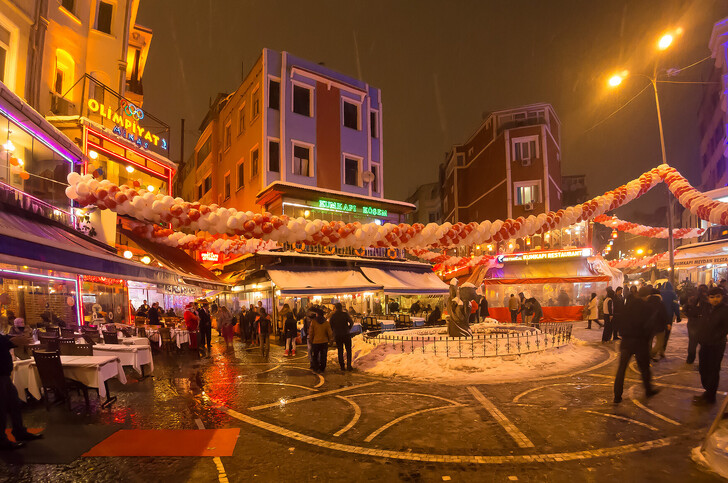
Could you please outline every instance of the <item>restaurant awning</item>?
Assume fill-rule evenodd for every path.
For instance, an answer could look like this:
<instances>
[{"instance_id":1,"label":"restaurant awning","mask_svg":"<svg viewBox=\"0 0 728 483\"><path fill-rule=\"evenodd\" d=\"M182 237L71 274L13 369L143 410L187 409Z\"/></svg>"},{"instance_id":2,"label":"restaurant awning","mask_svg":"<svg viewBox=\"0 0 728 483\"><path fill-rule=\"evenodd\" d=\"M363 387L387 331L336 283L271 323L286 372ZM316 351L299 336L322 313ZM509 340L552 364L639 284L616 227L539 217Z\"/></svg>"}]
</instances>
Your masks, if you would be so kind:
<instances>
[{"instance_id":1,"label":"restaurant awning","mask_svg":"<svg viewBox=\"0 0 728 483\"><path fill-rule=\"evenodd\" d=\"M343 294L362 292L372 292L381 290L382 286L373 283L366 279L362 273L356 270L337 269L323 270L287 270L267 269L270 278L282 295L295 296Z\"/></svg>"},{"instance_id":2,"label":"restaurant awning","mask_svg":"<svg viewBox=\"0 0 728 483\"><path fill-rule=\"evenodd\" d=\"M359 267L365 276L374 283L382 286L385 293L395 295L432 295L447 294L450 288L436 276L434 272L422 272L394 269L383 269L371 267Z\"/></svg>"},{"instance_id":3,"label":"restaurant awning","mask_svg":"<svg viewBox=\"0 0 728 483\"><path fill-rule=\"evenodd\" d=\"M728 241L723 240L713 241L681 246L676 251L674 258L674 263L676 268L687 268L710 264L715 265L728 263ZM657 263L657 268L667 268L669 265L669 260L665 259Z\"/></svg>"},{"instance_id":4,"label":"restaurant awning","mask_svg":"<svg viewBox=\"0 0 728 483\"><path fill-rule=\"evenodd\" d=\"M178 274L158 269L124 259L110 249L82 236L71 229L26 212L21 215L11 208L0 207L0 261L12 264L24 265L53 270L63 270L82 275L93 275L147 282L177 284L179 280Z\"/></svg>"}]
</instances>

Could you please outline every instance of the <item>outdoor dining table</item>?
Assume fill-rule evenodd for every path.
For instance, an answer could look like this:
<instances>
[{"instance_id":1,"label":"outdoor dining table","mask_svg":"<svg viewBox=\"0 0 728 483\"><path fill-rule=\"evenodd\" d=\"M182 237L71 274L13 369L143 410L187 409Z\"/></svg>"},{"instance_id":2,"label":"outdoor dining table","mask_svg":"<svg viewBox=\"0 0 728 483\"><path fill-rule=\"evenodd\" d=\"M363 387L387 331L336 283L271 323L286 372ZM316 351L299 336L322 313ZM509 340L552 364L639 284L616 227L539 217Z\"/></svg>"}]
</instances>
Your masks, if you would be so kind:
<instances>
[{"instance_id":1,"label":"outdoor dining table","mask_svg":"<svg viewBox=\"0 0 728 483\"><path fill-rule=\"evenodd\" d=\"M190 342L189 331L186 329L174 328L170 328L170 334L172 339L176 344L178 348L181 348L182 344ZM151 340L158 343L161 348L162 343L161 338L159 335L159 326L146 326L146 331L149 338Z\"/></svg>"},{"instance_id":2,"label":"outdoor dining table","mask_svg":"<svg viewBox=\"0 0 728 483\"><path fill-rule=\"evenodd\" d=\"M141 346L150 346L149 338L143 337L120 337L119 340L120 344L126 345Z\"/></svg>"},{"instance_id":3,"label":"outdoor dining table","mask_svg":"<svg viewBox=\"0 0 728 483\"><path fill-rule=\"evenodd\" d=\"M150 368L150 373L154 371L153 359L150 345L112 344L97 344L93 346L93 352L94 356L115 356L119 358L122 366L132 366L136 372L145 377L144 366L149 364Z\"/></svg>"},{"instance_id":4,"label":"outdoor dining table","mask_svg":"<svg viewBox=\"0 0 728 483\"><path fill-rule=\"evenodd\" d=\"M35 370L33 359L27 359L23 360L15 360L13 364L12 381L17 390L19 396L22 401L27 401L26 390L37 400L40 400L41 394L39 379Z\"/></svg>"},{"instance_id":5,"label":"outdoor dining table","mask_svg":"<svg viewBox=\"0 0 728 483\"><path fill-rule=\"evenodd\" d=\"M381 319L377 322L379 322L382 330L386 331L391 330L395 330L396 328L396 324L394 320Z\"/></svg>"}]
</instances>

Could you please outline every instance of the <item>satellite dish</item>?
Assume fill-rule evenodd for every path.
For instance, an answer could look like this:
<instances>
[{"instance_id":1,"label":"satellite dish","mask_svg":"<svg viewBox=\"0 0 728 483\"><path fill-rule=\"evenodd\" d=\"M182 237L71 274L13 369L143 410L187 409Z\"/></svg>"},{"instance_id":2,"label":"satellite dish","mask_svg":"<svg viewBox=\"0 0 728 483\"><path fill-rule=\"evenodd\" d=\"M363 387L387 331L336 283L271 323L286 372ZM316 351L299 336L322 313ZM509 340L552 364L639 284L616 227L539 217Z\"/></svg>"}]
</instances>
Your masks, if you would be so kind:
<instances>
[{"instance_id":1,"label":"satellite dish","mask_svg":"<svg viewBox=\"0 0 728 483\"><path fill-rule=\"evenodd\" d=\"M375 180L375 176L373 172L371 171L364 171L361 173L361 177L364 182L372 182Z\"/></svg>"}]
</instances>

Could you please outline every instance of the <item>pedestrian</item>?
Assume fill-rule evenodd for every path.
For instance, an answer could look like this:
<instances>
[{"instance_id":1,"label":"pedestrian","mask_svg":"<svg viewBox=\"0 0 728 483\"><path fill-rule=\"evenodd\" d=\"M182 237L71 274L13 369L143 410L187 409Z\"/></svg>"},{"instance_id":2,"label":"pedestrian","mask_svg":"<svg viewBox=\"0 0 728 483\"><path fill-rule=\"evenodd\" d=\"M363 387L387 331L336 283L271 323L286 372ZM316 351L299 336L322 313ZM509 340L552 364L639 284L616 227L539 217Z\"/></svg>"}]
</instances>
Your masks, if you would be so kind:
<instances>
[{"instance_id":1,"label":"pedestrian","mask_svg":"<svg viewBox=\"0 0 728 483\"><path fill-rule=\"evenodd\" d=\"M435 306L435 307L431 313L429 314L426 325L433 326L437 325L440 321L442 317L441 311L439 306Z\"/></svg>"},{"instance_id":2,"label":"pedestrian","mask_svg":"<svg viewBox=\"0 0 728 483\"><path fill-rule=\"evenodd\" d=\"M654 396L659 391L651 386L651 381L649 345L652 334L652 311L647 301L652 294L652 290L647 287L643 287L638 291L638 295L629 299L620 318L618 319L619 325L618 329L621 337L619 366L615 377L614 388L614 404L622 402L623 387L625 374L632 355L634 355L641 375L647 398Z\"/></svg>"},{"instance_id":3,"label":"pedestrian","mask_svg":"<svg viewBox=\"0 0 728 483\"><path fill-rule=\"evenodd\" d=\"M192 303L188 303L183 314L183 318L188 331L190 340L189 344L189 348L194 350L198 350L198 329L199 319L198 315L194 311L194 307Z\"/></svg>"},{"instance_id":4,"label":"pedestrian","mask_svg":"<svg viewBox=\"0 0 728 483\"><path fill-rule=\"evenodd\" d=\"M310 369L314 369L313 359L312 342L308 337L310 329L310 325L313 320L316 316L316 312L314 312L311 304L309 304L307 313L303 320L303 325L301 329L301 335L302 341L306 341L307 347L307 353L309 361Z\"/></svg>"},{"instance_id":5,"label":"pedestrian","mask_svg":"<svg viewBox=\"0 0 728 483\"><path fill-rule=\"evenodd\" d=\"M284 356L296 356L296 338L298 334L297 322L292 312L289 312L286 317L284 324L283 330L285 342Z\"/></svg>"},{"instance_id":6,"label":"pedestrian","mask_svg":"<svg viewBox=\"0 0 728 483\"><path fill-rule=\"evenodd\" d=\"M661 354L662 354L664 358L664 354L671 332L672 324L681 322L680 308L677 295L671 283L669 281L662 285L660 291L660 295L662 299L662 302L666 309L668 321L665 331Z\"/></svg>"},{"instance_id":7,"label":"pedestrian","mask_svg":"<svg viewBox=\"0 0 728 483\"><path fill-rule=\"evenodd\" d=\"M599 322L598 307L598 301L596 293L592 292L591 297L589 301L586 306L586 316L588 321L588 325L587 329L591 329L592 321L601 327L604 325Z\"/></svg>"},{"instance_id":8,"label":"pedestrian","mask_svg":"<svg viewBox=\"0 0 728 483\"><path fill-rule=\"evenodd\" d=\"M470 308L469 323L472 323L479 322L478 317L479 310L479 306L476 300L472 299L470 302Z\"/></svg>"},{"instance_id":9,"label":"pedestrian","mask_svg":"<svg viewBox=\"0 0 728 483\"><path fill-rule=\"evenodd\" d=\"M10 350L15 348L32 344L33 340L26 336L16 336L0 335L0 450L15 450L25 446L25 441L43 438L43 434L35 434L28 432L22 421L21 404L17 390L13 383L11 376L13 369L13 360ZM8 441L6 433L7 420L9 416L12 427L12 432L15 442Z\"/></svg>"},{"instance_id":10,"label":"pedestrian","mask_svg":"<svg viewBox=\"0 0 728 483\"><path fill-rule=\"evenodd\" d=\"M211 327L214 327L217 332L218 332L218 336L222 335L221 328L219 324L218 317L219 306L213 302L209 307L209 312L211 319Z\"/></svg>"},{"instance_id":11,"label":"pedestrian","mask_svg":"<svg viewBox=\"0 0 728 483\"><path fill-rule=\"evenodd\" d=\"M284 325L286 320L289 313L292 313L289 303L284 303L281 309L278 314L278 321L276 327L276 333L283 334L284 330ZM285 335L283 335L284 339L285 341Z\"/></svg>"},{"instance_id":12,"label":"pedestrian","mask_svg":"<svg viewBox=\"0 0 728 483\"><path fill-rule=\"evenodd\" d=\"M532 297L526 300L527 306L529 307L530 317L530 325L534 327L540 327L540 321L543 317L543 311L541 305L535 297Z\"/></svg>"},{"instance_id":13,"label":"pedestrian","mask_svg":"<svg viewBox=\"0 0 728 483\"><path fill-rule=\"evenodd\" d=\"M221 304L218 308L217 314L218 326L221 334L225 342L226 350L228 350L233 343L234 331L233 319L232 315L227 307Z\"/></svg>"},{"instance_id":14,"label":"pedestrian","mask_svg":"<svg viewBox=\"0 0 728 483\"><path fill-rule=\"evenodd\" d=\"M489 307L487 299L484 295L480 297L479 304L480 317L483 321L490 316L489 311Z\"/></svg>"},{"instance_id":15,"label":"pedestrian","mask_svg":"<svg viewBox=\"0 0 728 483\"><path fill-rule=\"evenodd\" d=\"M684 311L687 318L688 346L686 364L693 364L695 360L698 343L698 335L700 323L707 318L708 313L710 312L711 306L708 300L708 287L704 284L700 284L695 293L688 295L687 301L684 307Z\"/></svg>"},{"instance_id":16,"label":"pedestrian","mask_svg":"<svg viewBox=\"0 0 728 483\"><path fill-rule=\"evenodd\" d=\"M148 321L149 325L161 325L160 319L160 315L159 306L158 302L154 302L147 312Z\"/></svg>"},{"instance_id":17,"label":"pedestrian","mask_svg":"<svg viewBox=\"0 0 728 483\"><path fill-rule=\"evenodd\" d=\"M694 404L710 404L715 403L719 380L720 369L726 346L726 337L728 333L728 306L725 301L725 293L719 286L709 289L708 296L710 308L703 320L701 320L698 332L698 341L700 345L699 358L699 371L702 385L705 390L703 394L694 398Z\"/></svg>"},{"instance_id":18,"label":"pedestrian","mask_svg":"<svg viewBox=\"0 0 728 483\"><path fill-rule=\"evenodd\" d=\"M518 318L519 309L520 305L518 299L516 299L514 294L512 294L508 300L508 306L511 316L511 324L517 324Z\"/></svg>"},{"instance_id":19,"label":"pedestrian","mask_svg":"<svg viewBox=\"0 0 728 483\"><path fill-rule=\"evenodd\" d=\"M258 337L261 351L261 355L265 358L268 358L270 349L270 336L273 329L271 321L267 314L267 311L262 306L258 308L259 315L256 320L256 322L258 333Z\"/></svg>"},{"instance_id":20,"label":"pedestrian","mask_svg":"<svg viewBox=\"0 0 728 483\"><path fill-rule=\"evenodd\" d=\"M325 318L321 309L316 309L316 317L310 322L308 337L311 342L313 352L312 357L313 370L318 373L322 373L326 370L328 345L332 338L333 334L329 321Z\"/></svg>"},{"instance_id":21,"label":"pedestrian","mask_svg":"<svg viewBox=\"0 0 728 483\"><path fill-rule=\"evenodd\" d=\"M147 317L147 314L150 308L150 307L147 302L147 300L143 300L143 304L137 309L137 311L136 315L138 316Z\"/></svg>"},{"instance_id":22,"label":"pedestrian","mask_svg":"<svg viewBox=\"0 0 728 483\"><path fill-rule=\"evenodd\" d=\"M651 357L653 361L658 361L664 358L664 344L665 334L669 321L668 314L662 301L659 290L653 288L651 296L648 299L648 303L651 309L652 315L652 332L654 336L651 342Z\"/></svg>"},{"instance_id":23,"label":"pedestrian","mask_svg":"<svg viewBox=\"0 0 728 483\"><path fill-rule=\"evenodd\" d=\"M613 300L613 307L612 328L612 340L620 340L618 330L619 324L618 320L624 310L625 302L623 295L623 287L620 286L615 290Z\"/></svg>"},{"instance_id":24,"label":"pedestrian","mask_svg":"<svg viewBox=\"0 0 728 483\"><path fill-rule=\"evenodd\" d=\"M254 330L255 322L257 318L257 314L255 310L255 307L251 304L248 309L245 313L242 318L244 324L242 328L244 335L244 339L247 345L252 345L255 339L257 339L257 330Z\"/></svg>"},{"instance_id":25,"label":"pedestrian","mask_svg":"<svg viewBox=\"0 0 728 483\"><path fill-rule=\"evenodd\" d=\"M602 337L602 342L604 343L609 342L612 336L613 330L614 300L615 294L612 288L608 287L606 291L607 294L602 305L603 309L604 327Z\"/></svg>"},{"instance_id":26,"label":"pedestrian","mask_svg":"<svg viewBox=\"0 0 728 483\"><path fill-rule=\"evenodd\" d=\"M422 310L421 306L419 301L415 301L410 308L410 314L414 316L415 316L421 312Z\"/></svg>"},{"instance_id":27,"label":"pedestrian","mask_svg":"<svg viewBox=\"0 0 728 483\"><path fill-rule=\"evenodd\" d=\"M629 286L629 292L626 296L625 300L625 304L628 303L631 298L637 297L638 291L638 290L637 286L633 284Z\"/></svg>"},{"instance_id":28,"label":"pedestrian","mask_svg":"<svg viewBox=\"0 0 728 483\"><path fill-rule=\"evenodd\" d=\"M522 323L525 325L530 325L534 315L534 311L529 298L525 299L521 305L520 312L521 310Z\"/></svg>"},{"instance_id":29,"label":"pedestrian","mask_svg":"<svg viewBox=\"0 0 728 483\"><path fill-rule=\"evenodd\" d=\"M346 370L350 371L353 370L352 365L352 359L351 330L354 324L349 314L343 311L341 303L336 303L334 312L329 320L334 337L336 342L338 354L338 360L342 371ZM346 348L346 367L344 364L343 352Z\"/></svg>"},{"instance_id":30,"label":"pedestrian","mask_svg":"<svg viewBox=\"0 0 728 483\"><path fill-rule=\"evenodd\" d=\"M205 348L207 356L211 356L211 344L212 322L209 310L209 304L205 301L204 301L201 308L198 310L200 338L199 346L204 356L205 354Z\"/></svg>"}]
</instances>

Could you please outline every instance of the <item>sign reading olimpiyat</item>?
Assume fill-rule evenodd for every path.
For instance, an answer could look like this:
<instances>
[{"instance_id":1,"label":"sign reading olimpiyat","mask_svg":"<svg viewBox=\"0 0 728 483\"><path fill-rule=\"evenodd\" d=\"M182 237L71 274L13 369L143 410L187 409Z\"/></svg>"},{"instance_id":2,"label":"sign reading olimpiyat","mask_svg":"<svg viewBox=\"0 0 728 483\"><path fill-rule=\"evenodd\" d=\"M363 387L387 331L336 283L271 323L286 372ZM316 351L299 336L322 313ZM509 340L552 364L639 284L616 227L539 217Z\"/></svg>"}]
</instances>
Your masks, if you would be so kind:
<instances>
[{"instance_id":1,"label":"sign reading olimpiyat","mask_svg":"<svg viewBox=\"0 0 728 483\"><path fill-rule=\"evenodd\" d=\"M160 148L164 150L168 150L167 140L156 135L140 125L139 123L144 117L144 110L123 99L119 111L115 110L111 107L98 102L96 99L88 99L87 106L90 111L96 113L115 124L112 132L127 139L141 148L149 149L150 144Z\"/></svg>"}]
</instances>

